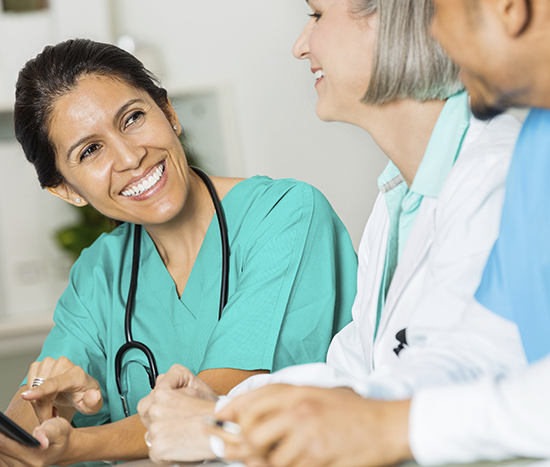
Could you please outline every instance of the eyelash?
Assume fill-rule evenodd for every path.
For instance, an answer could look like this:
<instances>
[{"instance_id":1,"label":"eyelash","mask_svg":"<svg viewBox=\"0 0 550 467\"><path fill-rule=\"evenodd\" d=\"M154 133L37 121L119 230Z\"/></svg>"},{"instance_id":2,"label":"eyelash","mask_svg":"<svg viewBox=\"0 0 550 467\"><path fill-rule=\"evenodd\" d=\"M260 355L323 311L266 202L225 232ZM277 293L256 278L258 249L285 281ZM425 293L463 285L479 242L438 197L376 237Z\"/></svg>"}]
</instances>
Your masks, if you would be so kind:
<instances>
[{"instance_id":1,"label":"eyelash","mask_svg":"<svg viewBox=\"0 0 550 467\"><path fill-rule=\"evenodd\" d=\"M131 125L135 123L138 120L143 117L145 113L142 111L136 111L129 116L125 123L124 128L126 128Z\"/></svg>"},{"instance_id":2,"label":"eyelash","mask_svg":"<svg viewBox=\"0 0 550 467\"><path fill-rule=\"evenodd\" d=\"M99 147L99 145L94 143L87 147L82 153L80 157L80 160L81 162L86 158L92 155Z\"/></svg>"},{"instance_id":3,"label":"eyelash","mask_svg":"<svg viewBox=\"0 0 550 467\"><path fill-rule=\"evenodd\" d=\"M321 18L321 14L316 12L312 13L307 15L310 16L308 17L315 18L315 21L317 21Z\"/></svg>"}]
</instances>

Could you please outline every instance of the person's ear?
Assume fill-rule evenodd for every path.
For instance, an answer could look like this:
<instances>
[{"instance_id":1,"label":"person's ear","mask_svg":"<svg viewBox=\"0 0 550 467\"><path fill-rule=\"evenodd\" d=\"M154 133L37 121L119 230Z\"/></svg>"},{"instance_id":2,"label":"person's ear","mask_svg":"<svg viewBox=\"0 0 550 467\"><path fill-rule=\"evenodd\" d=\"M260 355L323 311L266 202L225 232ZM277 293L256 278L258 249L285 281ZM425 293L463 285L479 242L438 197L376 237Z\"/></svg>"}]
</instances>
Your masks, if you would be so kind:
<instances>
[{"instance_id":1,"label":"person's ear","mask_svg":"<svg viewBox=\"0 0 550 467\"><path fill-rule=\"evenodd\" d=\"M517 37L525 30L529 23L530 19L530 9L529 0L497 0L497 12L504 27L508 35L512 37Z\"/></svg>"},{"instance_id":2,"label":"person's ear","mask_svg":"<svg viewBox=\"0 0 550 467\"><path fill-rule=\"evenodd\" d=\"M65 182L61 182L60 184L54 187L46 187L47 191L51 194L75 206L80 207L87 205L88 201L78 194L68 186Z\"/></svg>"},{"instance_id":3,"label":"person's ear","mask_svg":"<svg viewBox=\"0 0 550 467\"><path fill-rule=\"evenodd\" d=\"M170 101L167 97L168 104L165 113L166 116L177 136L181 134L182 130L177 113L176 112L172 106Z\"/></svg>"}]
</instances>

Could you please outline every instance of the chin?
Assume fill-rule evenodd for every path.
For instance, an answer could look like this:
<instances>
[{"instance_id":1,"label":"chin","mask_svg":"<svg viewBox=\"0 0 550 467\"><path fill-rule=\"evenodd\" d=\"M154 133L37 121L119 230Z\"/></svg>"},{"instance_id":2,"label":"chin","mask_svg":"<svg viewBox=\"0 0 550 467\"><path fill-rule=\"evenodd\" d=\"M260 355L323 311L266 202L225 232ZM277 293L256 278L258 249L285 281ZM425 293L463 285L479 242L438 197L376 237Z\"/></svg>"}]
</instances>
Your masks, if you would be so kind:
<instances>
[{"instance_id":1,"label":"chin","mask_svg":"<svg viewBox=\"0 0 550 467\"><path fill-rule=\"evenodd\" d=\"M471 99L470 103L472 112L475 117L481 120L489 120L505 112L511 105L504 99L485 99L482 97L471 94Z\"/></svg>"},{"instance_id":2,"label":"chin","mask_svg":"<svg viewBox=\"0 0 550 467\"><path fill-rule=\"evenodd\" d=\"M318 103L316 107L316 114L318 118L325 122L329 122L340 121L334 116L334 112L329 109L326 108L326 106L322 106L318 101Z\"/></svg>"},{"instance_id":3,"label":"chin","mask_svg":"<svg viewBox=\"0 0 550 467\"><path fill-rule=\"evenodd\" d=\"M484 120L489 120L503 113L508 109L502 108L496 106L488 105L484 103L479 103L477 104L472 102L471 109L473 114L477 119Z\"/></svg>"},{"instance_id":4,"label":"chin","mask_svg":"<svg viewBox=\"0 0 550 467\"><path fill-rule=\"evenodd\" d=\"M501 114L507 110L508 106L504 105L498 98L499 93L496 88L490 87L479 79L475 80L470 78L470 76L464 72L460 74L470 96L470 105L473 115L480 120L489 120Z\"/></svg>"}]
</instances>

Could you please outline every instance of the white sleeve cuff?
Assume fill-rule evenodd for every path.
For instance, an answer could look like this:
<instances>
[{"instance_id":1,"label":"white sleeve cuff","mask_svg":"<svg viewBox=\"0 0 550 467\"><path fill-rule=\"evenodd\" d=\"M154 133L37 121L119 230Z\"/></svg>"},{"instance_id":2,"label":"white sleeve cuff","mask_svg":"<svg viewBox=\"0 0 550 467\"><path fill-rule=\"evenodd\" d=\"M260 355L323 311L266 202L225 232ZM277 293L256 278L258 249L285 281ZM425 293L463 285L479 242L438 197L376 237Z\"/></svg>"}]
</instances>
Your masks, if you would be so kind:
<instances>
[{"instance_id":1,"label":"white sleeve cuff","mask_svg":"<svg viewBox=\"0 0 550 467\"><path fill-rule=\"evenodd\" d=\"M427 389L417 392L412 401L409 422L409 440L411 451L419 464L431 465L455 462L471 462L477 460L499 460L512 457L550 458L550 372L550 357L512 377L494 380L485 379L471 384Z\"/></svg>"},{"instance_id":2,"label":"white sleeve cuff","mask_svg":"<svg viewBox=\"0 0 550 467\"><path fill-rule=\"evenodd\" d=\"M445 387L424 389L416 393L413 397L410 410L409 425L409 441L411 450L416 461L422 465L436 465L451 462L470 462L476 460L477 446L478 440L472 438L474 427L481 422L480 417L484 410L483 391L478 383L467 385L456 385Z\"/></svg>"}]
</instances>

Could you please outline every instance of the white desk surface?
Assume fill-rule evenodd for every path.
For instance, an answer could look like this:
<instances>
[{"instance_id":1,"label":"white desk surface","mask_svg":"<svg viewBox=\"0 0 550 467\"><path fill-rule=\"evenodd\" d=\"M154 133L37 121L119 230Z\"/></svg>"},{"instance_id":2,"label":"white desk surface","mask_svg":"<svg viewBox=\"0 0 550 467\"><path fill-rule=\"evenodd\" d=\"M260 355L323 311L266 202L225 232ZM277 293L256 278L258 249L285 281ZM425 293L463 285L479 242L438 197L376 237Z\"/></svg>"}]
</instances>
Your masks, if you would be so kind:
<instances>
[{"instance_id":1,"label":"white desk surface","mask_svg":"<svg viewBox=\"0 0 550 467\"><path fill-rule=\"evenodd\" d=\"M450 464L441 467L550 467L550 460L530 459L513 459L511 460L496 462L481 462L469 464ZM211 461L206 461L182 463L173 464L173 463L162 464L165 467L216 467L244 467L244 465L239 463L229 463L219 460L213 460ZM148 459L143 459L143 460L128 462L123 465L126 467L159 467L160 464L156 464ZM401 464L401 467L415 467L419 464L412 462Z\"/></svg>"}]
</instances>

